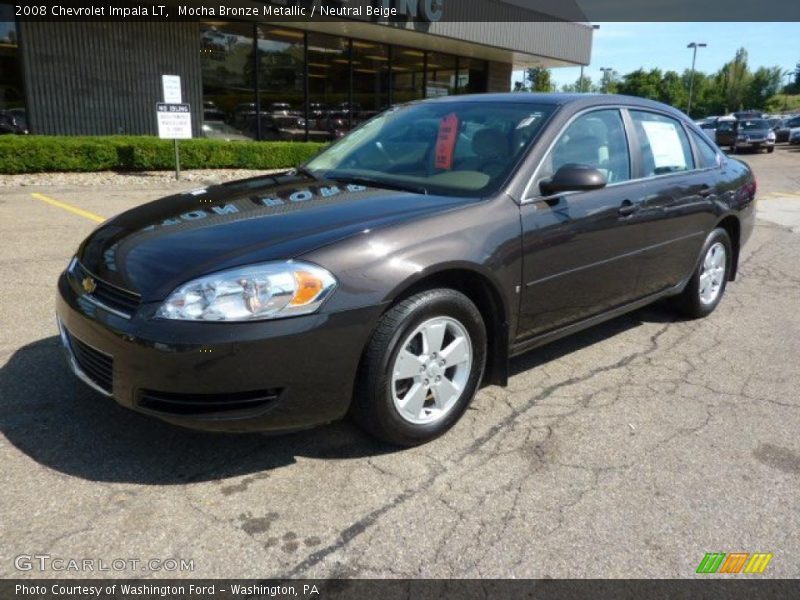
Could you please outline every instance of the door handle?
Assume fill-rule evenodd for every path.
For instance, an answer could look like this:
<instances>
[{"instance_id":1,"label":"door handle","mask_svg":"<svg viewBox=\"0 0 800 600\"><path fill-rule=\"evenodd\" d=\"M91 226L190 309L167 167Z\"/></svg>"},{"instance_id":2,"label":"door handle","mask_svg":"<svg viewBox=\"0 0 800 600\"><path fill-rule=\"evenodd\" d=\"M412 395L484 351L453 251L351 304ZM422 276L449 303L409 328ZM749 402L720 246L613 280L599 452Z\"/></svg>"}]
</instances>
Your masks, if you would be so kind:
<instances>
[{"instance_id":1,"label":"door handle","mask_svg":"<svg viewBox=\"0 0 800 600\"><path fill-rule=\"evenodd\" d=\"M618 210L618 214L623 217L628 217L639 211L640 205L637 203L633 203L632 201L625 199Z\"/></svg>"},{"instance_id":2,"label":"door handle","mask_svg":"<svg viewBox=\"0 0 800 600\"><path fill-rule=\"evenodd\" d=\"M704 185L700 190L698 193L701 197L706 198L710 196L713 192L713 188L709 187L711 186Z\"/></svg>"}]
</instances>

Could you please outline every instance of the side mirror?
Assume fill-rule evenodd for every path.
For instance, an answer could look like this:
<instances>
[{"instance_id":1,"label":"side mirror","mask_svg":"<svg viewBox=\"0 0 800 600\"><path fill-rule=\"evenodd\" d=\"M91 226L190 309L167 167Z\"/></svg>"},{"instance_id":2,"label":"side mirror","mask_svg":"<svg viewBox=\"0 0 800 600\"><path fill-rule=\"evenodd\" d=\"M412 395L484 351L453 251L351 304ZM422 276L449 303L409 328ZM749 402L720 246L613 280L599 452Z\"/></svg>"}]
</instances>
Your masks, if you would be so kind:
<instances>
[{"instance_id":1,"label":"side mirror","mask_svg":"<svg viewBox=\"0 0 800 600\"><path fill-rule=\"evenodd\" d=\"M576 164L567 164L558 169L551 178L541 181L539 185L541 193L546 196L550 196L556 194L569 191L587 191L600 189L606 186L607 182L605 177L599 170L586 165Z\"/></svg>"}]
</instances>

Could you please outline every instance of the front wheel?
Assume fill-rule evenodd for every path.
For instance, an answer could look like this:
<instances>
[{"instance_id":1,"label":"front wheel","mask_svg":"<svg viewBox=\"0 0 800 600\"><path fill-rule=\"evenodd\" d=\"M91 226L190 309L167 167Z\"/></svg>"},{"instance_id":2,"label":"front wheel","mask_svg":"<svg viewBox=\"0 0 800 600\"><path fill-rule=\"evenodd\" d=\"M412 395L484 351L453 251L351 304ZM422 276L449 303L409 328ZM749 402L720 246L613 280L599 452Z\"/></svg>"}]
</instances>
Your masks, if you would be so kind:
<instances>
[{"instance_id":1,"label":"front wheel","mask_svg":"<svg viewBox=\"0 0 800 600\"><path fill-rule=\"evenodd\" d=\"M774 147L771 147L767 148L767 153L773 153L774 151Z\"/></svg>"},{"instance_id":2,"label":"front wheel","mask_svg":"<svg viewBox=\"0 0 800 600\"><path fill-rule=\"evenodd\" d=\"M381 318L366 349L359 372L351 413L362 428L379 438L397 445L412 446L427 442L443 434L459 420L477 391L485 368L487 339L485 324L476 306L462 293L450 289L435 289L417 294L395 305Z\"/></svg>"},{"instance_id":3,"label":"front wheel","mask_svg":"<svg viewBox=\"0 0 800 600\"><path fill-rule=\"evenodd\" d=\"M726 230L717 227L709 235L702 249L700 262L683 292L674 299L675 306L681 314L690 318L701 318L707 316L717 307L724 293L731 269L733 253L731 240Z\"/></svg>"}]
</instances>

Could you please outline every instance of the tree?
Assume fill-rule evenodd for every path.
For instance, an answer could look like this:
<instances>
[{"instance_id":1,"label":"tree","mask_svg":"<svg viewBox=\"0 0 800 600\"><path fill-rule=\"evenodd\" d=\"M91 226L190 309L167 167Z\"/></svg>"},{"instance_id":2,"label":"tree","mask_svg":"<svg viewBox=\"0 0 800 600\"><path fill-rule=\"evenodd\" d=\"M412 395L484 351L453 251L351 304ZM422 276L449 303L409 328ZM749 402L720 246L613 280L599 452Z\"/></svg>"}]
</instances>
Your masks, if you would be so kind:
<instances>
[{"instance_id":1,"label":"tree","mask_svg":"<svg viewBox=\"0 0 800 600\"><path fill-rule=\"evenodd\" d=\"M530 89L535 92L551 92L553 88L551 78L550 69L539 67L527 69L526 75L531 84Z\"/></svg>"},{"instance_id":2,"label":"tree","mask_svg":"<svg viewBox=\"0 0 800 600\"><path fill-rule=\"evenodd\" d=\"M579 76L574 83L562 85L561 91L567 93L579 93L596 92L600 91L598 87L593 85L590 77L584 75L583 78Z\"/></svg>"},{"instance_id":3,"label":"tree","mask_svg":"<svg viewBox=\"0 0 800 600\"><path fill-rule=\"evenodd\" d=\"M554 86L551 79L550 69L539 67L527 69L524 74L523 80L514 82L514 92L549 92L554 91Z\"/></svg>"},{"instance_id":4,"label":"tree","mask_svg":"<svg viewBox=\"0 0 800 600\"><path fill-rule=\"evenodd\" d=\"M771 68L759 67L751 77L746 89L744 97L745 101L744 103L747 108L760 109L765 109L768 100L781 90L781 84L783 73L779 67L773 67Z\"/></svg>"},{"instance_id":5,"label":"tree","mask_svg":"<svg viewBox=\"0 0 800 600\"><path fill-rule=\"evenodd\" d=\"M800 62L798 62L795 68L794 75L794 85L796 89L800 89Z\"/></svg>"},{"instance_id":6,"label":"tree","mask_svg":"<svg viewBox=\"0 0 800 600\"><path fill-rule=\"evenodd\" d=\"M748 55L746 49L740 48L736 53L734 60L724 65L721 71L723 74L723 85L726 107L731 111L741 110L744 106L746 91L751 78L748 66Z\"/></svg>"},{"instance_id":7,"label":"tree","mask_svg":"<svg viewBox=\"0 0 800 600\"><path fill-rule=\"evenodd\" d=\"M641 68L623 76L622 81L617 84L617 89L618 93L656 100L659 100L659 88L661 81L661 73L660 69L654 69L648 72Z\"/></svg>"},{"instance_id":8,"label":"tree","mask_svg":"<svg viewBox=\"0 0 800 600\"><path fill-rule=\"evenodd\" d=\"M658 84L658 100L669 105L680 108L687 106L688 100L688 93L681 77L676 71L666 71Z\"/></svg>"}]
</instances>

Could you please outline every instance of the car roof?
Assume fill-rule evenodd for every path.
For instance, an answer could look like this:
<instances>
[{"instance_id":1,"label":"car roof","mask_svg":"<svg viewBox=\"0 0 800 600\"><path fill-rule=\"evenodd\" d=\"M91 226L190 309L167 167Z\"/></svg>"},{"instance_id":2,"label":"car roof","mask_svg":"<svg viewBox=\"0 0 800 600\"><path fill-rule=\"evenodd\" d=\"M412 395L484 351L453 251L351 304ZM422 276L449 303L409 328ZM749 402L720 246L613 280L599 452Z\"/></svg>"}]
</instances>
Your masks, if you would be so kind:
<instances>
[{"instance_id":1,"label":"car roof","mask_svg":"<svg viewBox=\"0 0 800 600\"><path fill-rule=\"evenodd\" d=\"M479 102L502 103L525 103L542 105L569 106L578 109L595 106L614 105L622 105L645 108L650 108L667 112L686 118L684 114L671 106L655 101L643 98L625 95L611 94L559 93L510 92L506 93L494 93L447 96L422 100L421 103L464 103Z\"/></svg>"}]
</instances>

